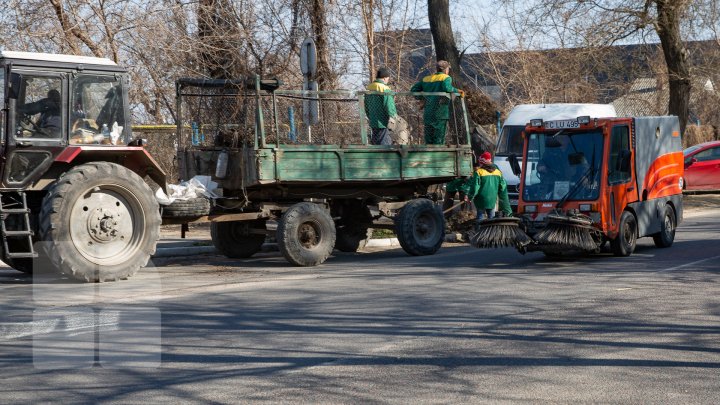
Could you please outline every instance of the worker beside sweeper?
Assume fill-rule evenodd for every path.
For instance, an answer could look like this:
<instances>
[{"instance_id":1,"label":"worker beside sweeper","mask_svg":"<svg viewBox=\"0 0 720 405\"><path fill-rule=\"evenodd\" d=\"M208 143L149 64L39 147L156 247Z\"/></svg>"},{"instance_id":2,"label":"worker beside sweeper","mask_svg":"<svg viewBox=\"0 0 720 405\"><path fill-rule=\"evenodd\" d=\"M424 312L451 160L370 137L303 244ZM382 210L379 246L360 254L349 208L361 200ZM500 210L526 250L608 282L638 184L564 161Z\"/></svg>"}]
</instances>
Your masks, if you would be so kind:
<instances>
[{"instance_id":1,"label":"worker beside sweeper","mask_svg":"<svg viewBox=\"0 0 720 405\"><path fill-rule=\"evenodd\" d=\"M451 195L459 191L464 194L465 201L473 201L477 211L477 220L489 219L495 217L495 206L499 204L499 208L504 217L512 214L507 191L507 186L501 172L496 165L492 163L492 155L488 152L484 152L478 159L478 166L471 177L467 180L461 179L448 183L446 190Z\"/></svg>"}]
</instances>

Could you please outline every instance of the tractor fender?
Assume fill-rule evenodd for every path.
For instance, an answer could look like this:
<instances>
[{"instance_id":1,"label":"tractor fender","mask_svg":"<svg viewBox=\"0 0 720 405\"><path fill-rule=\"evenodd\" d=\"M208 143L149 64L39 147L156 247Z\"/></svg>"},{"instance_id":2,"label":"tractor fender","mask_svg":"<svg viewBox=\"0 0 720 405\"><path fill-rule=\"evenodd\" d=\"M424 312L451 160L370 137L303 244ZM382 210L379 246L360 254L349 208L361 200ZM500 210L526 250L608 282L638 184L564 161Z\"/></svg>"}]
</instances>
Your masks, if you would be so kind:
<instances>
[{"instance_id":1,"label":"tractor fender","mask_svg":"<svg viewBox=\"0 0 720 405\"><path fill-rule=\"evenodd\" d=\"M143 178L147 176L160 186L166 192L166 174L144 147L134 146L107 147L88 145L81 146L68 146L55 156L53 164L41 179L29 189L40 190L46 189L61 174L75 166L89 162L102 161L116 163L129 169Z\"/></svg>"}]
</instances>

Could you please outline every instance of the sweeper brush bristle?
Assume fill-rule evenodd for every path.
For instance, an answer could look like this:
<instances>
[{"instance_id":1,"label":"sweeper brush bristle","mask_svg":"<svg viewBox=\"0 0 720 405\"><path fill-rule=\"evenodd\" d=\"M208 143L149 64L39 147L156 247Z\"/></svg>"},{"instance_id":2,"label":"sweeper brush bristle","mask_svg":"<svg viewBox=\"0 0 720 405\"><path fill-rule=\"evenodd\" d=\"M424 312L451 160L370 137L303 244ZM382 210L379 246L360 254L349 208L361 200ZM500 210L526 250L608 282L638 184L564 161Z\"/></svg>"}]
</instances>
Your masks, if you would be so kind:
<instances>
[{"instance_id":1,"label":"sweeper brush bristle","mask_svg":"<svg viewBox=\"0 0 720 405\"><path fill-rule=\"evenodd\" d=\"M550 216L548 219L548 225L535 235L535 240L542 245L552 245L566 249L576 249L588 251L596 249L598 245L590 233L591 228L590 226L591 222L585 219L556 216Z\"/></svg>"},{"instance_id":2,"label":"sweeper brush bristle","mask_svg":"<svg viewBox=\"0 0 720 405\"><path fill-rule=\"evenodd\" d=\"M509 217L504 218L497 218L485 220L480 223L478 231L470 237L470 243L474 246L480 248L514 247L519 248L527 245L533 241L523 230L519 228L520 219Z\"/></svg>"}]
</instances>

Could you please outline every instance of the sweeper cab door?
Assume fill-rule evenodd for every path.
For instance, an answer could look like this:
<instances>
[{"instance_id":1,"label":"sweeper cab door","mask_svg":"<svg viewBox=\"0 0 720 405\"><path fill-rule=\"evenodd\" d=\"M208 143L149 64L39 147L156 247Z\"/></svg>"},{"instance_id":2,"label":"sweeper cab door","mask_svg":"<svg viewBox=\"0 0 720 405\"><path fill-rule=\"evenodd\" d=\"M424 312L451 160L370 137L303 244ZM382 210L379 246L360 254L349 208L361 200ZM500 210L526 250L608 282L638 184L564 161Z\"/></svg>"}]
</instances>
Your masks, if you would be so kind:
<instances>
[{"instance_id":1,"label":"sweeper cab door","mask_svg":"<svg viewBox=\"0 0 720 405\"><path fill-rule=\"evenodd\" d=\"M602 229L611 239L617 235L620 218L628 204L637 200L634 154L632 149L630 120L614 123L609 129L610 134L607 141L609 145L605 148L608 152L606 171L607 191L602 197Z\"/></svg>"}]
</instances>

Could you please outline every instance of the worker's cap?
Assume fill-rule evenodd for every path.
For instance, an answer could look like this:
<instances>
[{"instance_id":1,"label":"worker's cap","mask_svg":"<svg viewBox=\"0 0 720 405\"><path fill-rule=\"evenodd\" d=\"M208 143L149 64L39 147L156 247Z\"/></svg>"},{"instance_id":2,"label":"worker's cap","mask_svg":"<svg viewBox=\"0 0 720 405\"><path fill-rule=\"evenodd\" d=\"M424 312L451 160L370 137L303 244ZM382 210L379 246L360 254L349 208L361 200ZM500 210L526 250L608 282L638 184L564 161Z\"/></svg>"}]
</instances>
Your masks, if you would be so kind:
<instances>
[{"instance_id":1,"label":"worker's cap","mask_svg":"<svg viewBox=\"0 0 720 405\"><path fill-rule=\"evenodd\" d=\"M385 67L380 67L377 72L376 77L378 79L387 78L391 77L391 73L389 69Z\"/></svg>"},{"instance_id":2,"label":"worker's cap","mask_svg":"<svg viewBox=\"0 0 720 405\"><path fill-rule=\"evenodd\" d=\"M490 152L483 152L478 159L478 163L485 165L491 164L492 162L492 156L491 156Z\"/></svg>"},{"instance_id":3,"label":"worker's cap","mask_svg":"<svg viewBox=\"0 0 720 405\"><path fill-rule=\"evenodd\" d=\"M448 68L450 68L450 63L444 60L438 60L436 64L437 70L438 71L442 71Z\"/></svg>"}]
</instances>

